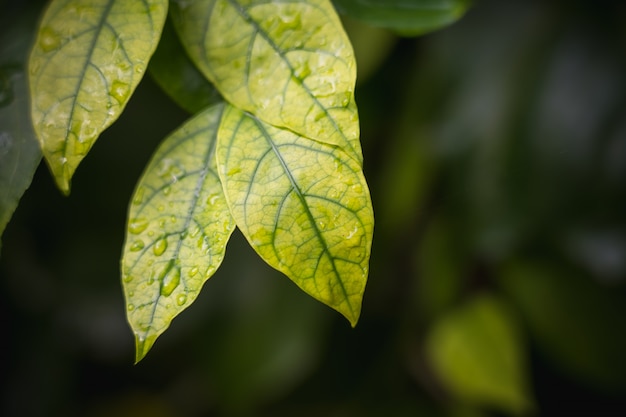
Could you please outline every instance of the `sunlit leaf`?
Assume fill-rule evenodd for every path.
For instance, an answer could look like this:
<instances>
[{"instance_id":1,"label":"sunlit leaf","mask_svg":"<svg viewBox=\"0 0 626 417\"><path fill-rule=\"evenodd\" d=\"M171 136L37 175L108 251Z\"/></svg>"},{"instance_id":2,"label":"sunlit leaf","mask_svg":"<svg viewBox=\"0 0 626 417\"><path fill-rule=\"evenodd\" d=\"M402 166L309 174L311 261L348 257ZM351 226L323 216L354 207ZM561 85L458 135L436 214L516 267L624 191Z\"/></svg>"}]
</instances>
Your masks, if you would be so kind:
<instances>
[{"instance_id":1,"label":"sunlit leaf","mask_svg":"<svg viewBox=\"0 0 626 417\"><path fill-rule=\"evenodd\" d=\"M135 334L137 351L137 361L143 358L160 334L166 330L173 318L192 303L206 280L211 277L222 261L226 244L234 228L234 222L229 212L215 166L215 144L217 128L223 107L218 104L200 113L164 140L150 162L135 191L129 211L128 228L122 262L122 272L127 305L128 320Z\"/></svg>"},{"instance_id":2,"label":"sunlit leaf","mask_svg":"<svg viewBox=\"0 0 626 417\"><path fill-rule=\"evenodd\" d=\"M332 0L340 12L363 21L369 24L390 29L407 36L414 36L426 33L446 26L456 21L463 16L470 4L470 0Z\"/></svg>"},{"instance_id":3,"label":"sunlit leaf","mask_svg":"<svg viewBox=\"0 0 626 417\"><path fill-rule=\"evenodd\" d=\"M217 91L195 66L185 52L173 28L171 22L167 19L159 44L150 62L148 69L152 77L163 90L180 106L191 113L195 113L211 105L221 101L221 97Z\"/></svg>"},{"instance_id":4,"label":"sunlit leaf","mask_svg":"<svg viewBox=\"0 0 626 417\"><path fill-rule=\"evenodd\" d=\"M41 152L31 125L27 78L25 68L28 47L31 37L28 32L32 29L35 23L34 15L24 19L8 21L7 16L0 17L0 199L0 235L1 235L15 210L22 195L29 186L35 171L41 159Z\"/></svg>"},{"instance_id":5,"label":"sunlit leaf","mask_svg":"<svg viewBox=\"0 0 626 417\"><path fill-rule=\"evenodd\" d=\"M268 2L264 0L201 0L192 2L176 1L172 6L174 21L182 41L193 60L227 100L240 109L251 112L265 122L289 129L303 136L320 142L339 145L360 162L361 158L358 117L354 96L356 68L352 47L329 0L301 0L286 2Z\"/></svg>"},{"instance_id":6,"label":"sunlit leaf","mask_svg":"<svg viewBox=\"0 0 626 417\"><path fill-rule=\"evenodd\" d=\"M427 339L426 346L426 354L435 373L450 392L463 401L497 408L510 413L517 414L528 412L532 406L529 396L524 354L519 328L511 313L501 301L494 297L484 295L474 299L468 304L448 314L436 322Z\"/></svg>"},{"instance_id":7,"label":"sunlit leaf","mask_svg":"<svg viewBox=\"0 0 626 417\"><path fill-rule=\"evenodd\" d=\"M288 276L307 293L340 312L355 326L358 319L367 276L373 229L373 215L369 192L359 163L340 148L307 139L285 129L279 129L233 107L227 106L218 135L217 157L220 176L232 214L241 230L253 247L266 262Z\"/></svg>"},{"instance_id":8,"label":"sunlit leaf","mask_svg":"<svg viewBox=\"0 0 626 417\"><path fill-rule=\"evenodd\" d=\"M30 84L32 99L32 119L46 160L60 189L65 193L69 193L71 177L102 131L118 118L144 73L150 57L156 48L167 11L168 0L53 0L44 14L30 58Z\"/></svg>"}]
</instances>

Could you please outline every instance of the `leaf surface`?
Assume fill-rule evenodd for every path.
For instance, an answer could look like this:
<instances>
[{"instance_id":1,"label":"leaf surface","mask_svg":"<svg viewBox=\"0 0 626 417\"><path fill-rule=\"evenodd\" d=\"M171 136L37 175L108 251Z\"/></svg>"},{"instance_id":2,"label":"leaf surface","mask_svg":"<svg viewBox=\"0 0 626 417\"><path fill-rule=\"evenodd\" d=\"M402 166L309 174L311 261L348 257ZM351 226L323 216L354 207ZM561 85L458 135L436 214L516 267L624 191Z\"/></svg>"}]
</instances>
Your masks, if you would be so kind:
<instances>
[{"instance_id":1,"label":"leaf surface","mask_svg":"<svg viewBox=\"0 0 626 417\"><path fill-rule=\"evenodd\" d=\"M343 314L354 326L358 319L367 276L373 229L373 212L368 188L359 163L340 148L304 138L289 130L277 128L231 106L227 106L218 135L217 156L220 177L231 212L242 232L256 251L268 264L287 275L305 292Z\"/></svg>"},{"instance_id":2,"label":"leaf surface","mask_svg":"<svg viewBox=\"0 0 626 417\"><path fill-rule=\"evenodd\" d=\"M361 20L369 24L390 29L407 36L416 36L439 29L453 23L462 17L470 5L470 0L332 0L340 12Z\"/></svg>"},{"instance_id":3,"label":"leaf surface","mask_svg":"<svg viewBox=\"0 0 626 417\"><path fill-rule=\"evenodd\" d=\"M473 403L497 408L512 414L526 414L533 406L529 393L521 331L507 306L495 296L483 295L474 299L468 304L449 313L436 322L426 341L426 354L436 374L451 392L460 399Z\"/></svg>"},{"instance_id":4,"label":"leaf surface","mask_svg":"<svg viewBox=\"0 0 626 417\"><path fill-rule=\"evenodd\" d=\"M223 107L217 104L198 114L171 135L160 145L139 182L129 210L128 230L122 260L122 276L127 305L128 320L135 334L138 361L144 357L160 334L166 330L173 318L193 302L207 279L211 277L223 260L226 245L235 225L228 208L216 170L215 151L216 133Z\"/></svg>"},{"instance_id":5,"label":"leaf surface","mask_svg":"<svg viewBox=\"0 0 626 417\"><path fill-rule=\"evenodd\" d=\"M216 89L202 74L196 67L185 52L169 19L167 19L159 44L150 62L148 69L152 77L166 94L170 96L179 106L191 113L195 113L222 100Z\"/></svg>"},{"instance_id":6,"label":"leaf surface","mask_svg":"<svg viewBox=\"0 0 626 417\"><path fill-rule=\"evenodd\" d=\"M202 0L193 2L177 1L171 6L175 25L191 58L227 100L240 109L253 113L260 119L273 125L289 129L307 138L342 147L358 161L362 160L359 138L358 114L354 98L354 88L356 77L356 65L351 44L331 3L327 0L297 0L281 2L269 2L265 0Z\"/></svg>"},{"instance_id":7,"label":"leaf surface","mask_svg":"<svg viewBox=\"0 0 626 417\"><path fill-rule=\"evenodd\" d=\"M69 193L71 177L102 131L118 118L143 75L149 59L157 46L167 11L168 0L52 0L44 15L30 58L30 81L33 124L47 162L60 189L65 193Z\"/></svg>"},{"instance_id":8,"label":"leaf surface","mask_svg":"<svg viewBox=\"0 0 626 417\"><path fill-rule=\"evenodd\" d=\"M7 15L0 17L0 234L1 236L17 206L21 197L30 184L37 167L41 159L41 152L31 124L27 77L25 68L27 57L27 51L31 38L29 32L34 26L36 20L32 13L28 13L23 20L7 19Z\"/></svg>"}]
</instances>

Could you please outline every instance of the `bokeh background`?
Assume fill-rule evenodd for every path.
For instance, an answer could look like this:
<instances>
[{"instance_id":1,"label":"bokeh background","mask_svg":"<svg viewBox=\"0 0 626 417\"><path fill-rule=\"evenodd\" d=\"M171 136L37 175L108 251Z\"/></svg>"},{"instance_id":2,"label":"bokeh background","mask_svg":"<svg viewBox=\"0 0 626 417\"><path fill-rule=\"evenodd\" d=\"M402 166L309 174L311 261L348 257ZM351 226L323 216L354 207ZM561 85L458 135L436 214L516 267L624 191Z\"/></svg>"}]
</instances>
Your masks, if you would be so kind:
<instances>
[{"instance_id":1,"label":"bokeh background","mask_svg":"<svg viewBox=\"0 0 626 417\"><path fill-rule=\"evenodd\" d=\"M140 364L134 365L133 338L125 320L119 266L128 202L134 186L157 143L190 116L167 97L150 77L145 77L120 120L104 133L76 173L69 198L58 193L43 163L2 238L0 265L0 380L0 415L5 416L387 416L495 416L626 415L626 5L608 1L477 1L459 22L421 37L402 37L344 16L347 31L354 43L359 67L358 93L365 167L377 216L369 279L360 322L354 330L340 315L305 295L285 277L263 264L237 231L230 240L224 265L207 283L197 301L177 319ZM2 21L25 26L24 34L33 33L42 1L21 2L20 8L0 0L0 13L20 13L20 19L4 14Z\"/></svg>"}]
</instances>

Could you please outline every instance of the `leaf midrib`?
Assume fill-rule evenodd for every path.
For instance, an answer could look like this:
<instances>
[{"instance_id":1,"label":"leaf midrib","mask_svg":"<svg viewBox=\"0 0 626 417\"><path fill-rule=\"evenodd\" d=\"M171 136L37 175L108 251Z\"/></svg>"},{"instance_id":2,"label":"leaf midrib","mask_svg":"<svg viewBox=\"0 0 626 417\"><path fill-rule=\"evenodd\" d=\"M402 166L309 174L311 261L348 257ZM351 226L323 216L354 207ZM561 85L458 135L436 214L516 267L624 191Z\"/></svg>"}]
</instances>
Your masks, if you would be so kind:
<instances>
[{"instance_id":1,"label":"leaf midrib","mask_svg":"<svg viewBox=\"0 0 626 417\"><path fill-rule=\"evenodd\" d=\"M335 119L330 115L327 108L321 104L317 98L303 81L295 76L295 70L288 58L284 55L282 51L270 37L248 13L246 9L235 0L227 0L231 5L237 11L244 20L254 27L255 33L261 36L283 60L289 68L291 75L291 79L301 86L313 101L317 107L321 109L336 130L341 136L346 145L349 147L350 153L358 157L358 153L337 123ZM309 139L326 143L325 141L316 138L305 136ZM300 131L298 135L302 135Z\"/></svg>"},{"instance_id":2,"label":"leaf midrib","mask_svg":"<svg viewBox=\"0 0 626 417\"><path fill-rule=\"evenodd\" d=\"M336 279L340 286L345 300L352 315L354 316L354 310L338 269L335 263L335 259L330 252L328 245L317 225L314 217L309 208L305 197L299 187L288 166L270 135L259 120L255 117L249 116L256 125L259 130L280 163L284 171L290 182L293 191L299 200L311 224L315 234L322 246L323 253L328 257L331 263ZM246 117L244 113L241 117ZM275 244L271 245L275 248Z\"/></svg>"}]
</instances>

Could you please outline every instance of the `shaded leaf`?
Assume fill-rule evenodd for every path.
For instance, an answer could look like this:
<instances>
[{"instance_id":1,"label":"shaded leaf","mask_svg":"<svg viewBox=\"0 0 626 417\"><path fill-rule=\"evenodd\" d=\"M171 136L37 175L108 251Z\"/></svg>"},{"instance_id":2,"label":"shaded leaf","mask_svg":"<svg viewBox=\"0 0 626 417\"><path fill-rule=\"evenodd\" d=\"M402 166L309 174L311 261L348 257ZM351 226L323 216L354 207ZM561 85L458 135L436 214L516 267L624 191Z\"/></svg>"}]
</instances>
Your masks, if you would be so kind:
<instances>
[{"instance_id":1,"label":"shaded leaf","mask_svg":"<svg viewBox=\"0 0 626 417\"><path fill-rule=\"evenodd\" d=\"M240 109L251 112L265 122L292 130L300 135L321 142L340 146L358 161L362 160L359 138L358 114L354 98L356 67L352 47L329 0L303 0L284 2L225 0L202 0L193 2L177 1L172 4L172 14L181 39L192 59L228 101Z\"/></svg>"},{"instance_id":2,"label":"shaded leaf","mask_svg":"<svg viewBox=\"0 0 626 417\"><path fill-rule=\"evenodd\" d=\"M25 69L27 57L27 52L31 37L29 33L35 25L35 16L28 14L25 19L7 21L6 15L0 18L0 154L0 234L1 236L17 206L21 197L30 184L36 169L41 159L41 152L31 124L27 78Z\"/></svg>"},{"instance_id":3,"label":"shaded leaf","mask_svg":"<svg viewBox=\"0 0 626 417\"><path fill-rule=\"evenodd\" d=\"M500 410L516 414L522 414L530 411L531 403L528 392L524 353L519 329L510 312L502 302L493 296L484 295L474 299L468 304L449 314L436 322L426 341L426 354L434 371L450 392L463 401L499 408Z\"/></svg>"},{"instance_id":4,"label":"shaded leaf","mask_svg":"<svg viewBox=\"0 0 626 417\"><path fill-rule=\"evenodd\" d=\"M148 69L152 77L163 90L167 94L181 107L191 113L195 113L206 107L221 101L221 97L214 87L195 66L185 52L169 19L167 19L159 44L150 62Z\"/></svg>"},{"instance_id":5,"label":"shaded leaf","mask_svg":"<svg viewBox=\"0 0 626 417\"><path fill-rule=\"evenodd\" d=\"M307 293L343 314L354 326L358 319L367 276L373 229L373 215L369 192L359 164L340 148L309 140L287 130L274 127L229 105L224 114L218 136L217 154L219 173L232 214L242 232L252 246L267 263L285 274Z\"/></svg>"},{"instance_id":6,"label":"shaded leaf","mask_svg":"<svg viewBox=\"0 0 626 417\"><path fill-rule=\"evenodd\" d=\"M71 177L102 131L118 118L143 75L149 59L157 45L167 11L168 0L53 0L44 14L30 58L30 84L32 100L32 116L35 130L42 147L44 156L60 189L65 193L69 193Z\"/></svg>"},{"instance_id":7,"label":"shaded leaf","mask_svg":"<svg viewBox=\"0 0 626 417\"><path fill-rule=\"evenodd\" d=\"M470 4L470 0L332 0L340 12L363 21L369 24L390 29L407 36L416 36L442 28L453 23L463 16Z\"/></svg>"},{"instance_id":8,"label":"shaded leaf","mask_svg":"<svg viewBox=\"0 0 626 417\"><path fill-rule=\"evenodd\" d=\"M216 170L214 153L217 127L224 107L216 105L200 113L164 140L156 152L139 182L129 210L128 230L122 260L122 272L127 305L128 320L135 334L138 361L144 357L160 334L166 330L173 318L192 303L206 280L211 277L223 260L226 244L234 228L234 223L228 209Z\"/></svg>"},{"instance_id":9,"label":"shaded leaf","mask_svg":"<svg viewBox=\"0 0 626 417\"><path fill-rule=\"evenodd\" d=\"M626 315L626 307L624 303L624 289L618 290L610 286L605 288L577 270L553 262L527 261L510 263L503 271L500 280L504 288L522 312L531 334L540 348L557 366L583 383L619 392L626 393L626 365L622 359L626 346L626 335L623 330L623 319Z\"/></svg>"}]
</instances>

